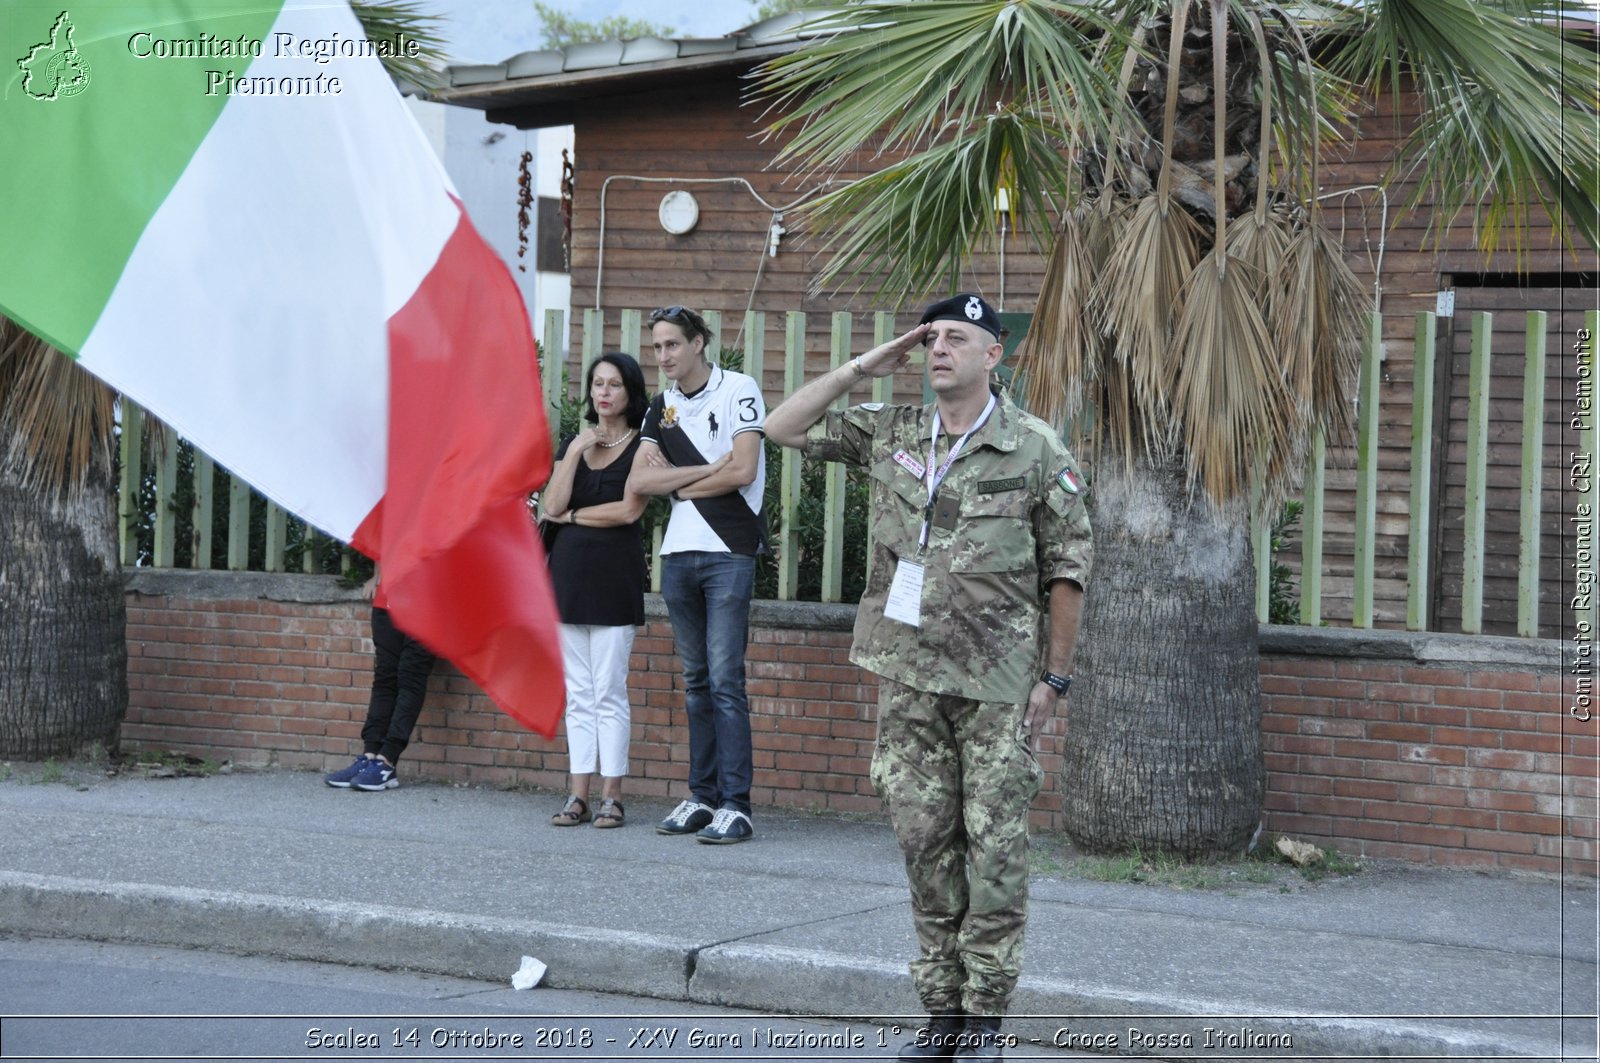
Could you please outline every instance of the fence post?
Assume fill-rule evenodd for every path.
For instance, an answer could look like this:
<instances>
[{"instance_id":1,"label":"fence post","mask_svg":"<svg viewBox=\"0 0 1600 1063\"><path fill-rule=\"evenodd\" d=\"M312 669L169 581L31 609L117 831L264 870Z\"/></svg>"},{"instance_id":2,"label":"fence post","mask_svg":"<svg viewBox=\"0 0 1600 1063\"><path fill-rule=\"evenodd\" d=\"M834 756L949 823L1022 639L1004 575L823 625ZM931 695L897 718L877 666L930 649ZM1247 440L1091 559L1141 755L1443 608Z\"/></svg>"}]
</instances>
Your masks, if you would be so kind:
<instances>
[{"instance_id":1,"label":"fence post","mask_svg":"<svg viewBox=\"0 0 1600 1063\"><path fill-rule=\"evenodd\" d=\"M546 417L552 445L552 454L559 442L560 422L559 412L561 402L564 397L562 388L563 370L566 361L565 332L565 311L550 308L545 314L544 341L540 346L541 363L540 370Z\"/></svg>"},{"instance_id":2,"label":"fence post","mask_svg":"<svg viewBox=\"0 0 1600 1063\"><path fill-rule=\"evenodd\" d=\"M1303 495L1301 560L1301 598L1299 619L1302 624L1315 626L1321 623L1322 570L1325 500L1326 438L1324 428L1318 427L1313 436L1307 466Z\"/></svg>"},{"instance_id":3,"label":"fence post","mask_svg":"<svg viewBox=\"0 0 1600 1063\"><path fill-rule=\"evenodd\" d=\"M894 326L895 320L893 312L879 311L874 314L873 346L882 345L895 337ZM894 375L874 378L872 386L872 401L888 404L893 403Z\"/></svg>"},{"instance_id":4,"label":"fence post","mask_svg":"<svg viewBox=\"0 0 1600 1063\"><path fill-rule=\"evenodd\" d=\"M788 447L782 449L780 492L780 541L778 547L778 599L794 601L798 579L798 530L795 526L801 486L800 453ZM790 310L786 314L785 371L785 395L791 395L804 384L806 314Z\"/></svg>"},{"instance_id":5,"label":"fence post","mask_svg":"<svg viewBox=\"0 0 1600 1063\"><path fill-rule=\"evenodd\" d=\"M845 479L845 469L840 463L828 462L825 468L825 514L821 596L822 602L839 602L842 597ZM830 352L830 371L844 365L851 355L853 330L851 313L847 312L833 312L832 317ZM844 409L848 403L848 396L844 395L834 402L834 409Z\"/></svg>"},{"instance_id":6,"label":"fence post","mask_svg":"<svg viewBox=\"0 0 1600 1063\"><path fill-rule=\"evenodd\" d=\"M241 477L230 469L229 525L228 532L228 569L241 572L248 567L251 490Z\"/></svg>"},{"instance_id":7,"label":"fence post","mask_svg":"<svg viewBox=\"0 0 1600 1063\"><path fill-rule=\"evenodd\" d=\"M708 360L719 366L723 365L722 356L722 315L720 311L712 310L706 310L702 315L710 335L706 342L705 354Z\"/></svg>"},{"instance_id":8,"label":"fence post","mask_svg":"<svg viewBox=\"0 0 1600 1063\"><path fill-rule=\"evenodd\" d=\"M122 566L133 567L138 563L137 525L143 514L138 513L142 484L142 464L143 410L127 396L121 396L121 475L119 509L119 535Z\"/></svg>"},{"instance_id":9,"label":"fence post","mask_svg":"<svg viewBox=\"0 0 1600 1063\"><path fill-rule=\"evenodd\" d=\"M1518 596L1518 635L1530 638L1537 637L1540 555L1540 530L1542 515L1542 465L1547 312L1531 311L1526 316L1524 402L1522 454Z\"/></svg>"},{"instance_id":10,"label":"fence post","mask_svg":"<svg viewBox=\"0 0 1600 1063\"><path fill-rule=\"evenodd\" d=\"M1433 457L1435 365L1438 317L1432 312L1417 313L1413 381L1413 400L1407 576L1407 628L1416 632L1426 628L1430 597L1431 515Z\"/></svg>"},{"instance_id":11,"label":"fence post","mask_svg":"<svg viewBox=\"0 0 1600 1063\"><path fill-rule=\"evenodd\" d=\"M662 570L661 551L665 527L664 523L659 523L653 528L651 546L651 592L660 594L662 582Z\"/></svg>"},{"instance_id":12,"label":"fence post","mask_svg":"<svg viewBox=\"0 0 1600 1063\"><path fill-rule=\"evenodd\" d=\"M1373 621L1374 565L1376 510L1377 440L1380 370L1382 347L1382 319L1377 313L1368 313L1368 333L1362 356L1358 397L1357 480L1354 557L1353 628L1371 628Z\"/></svg>"},{"instance_id":13,"label":"fence post","mask_svg":"<svg viewBox=\"0 0 1600 1063\"><path fill-rule=\"evenodd\" d=\"M764 365L765 331L765 311L752 311L746 316L744 332L744 372L755 380L760 391L765 392Z\"/></svg>"},{"instance_id":14,"label":"fence post","mask_svg":"<svg viewBox=\"0 0 1600 1063\"><path fill-rule=\"evenodd\" d=\"M191 566L196 569L210 569L212 564L212 529L214 509L214 460L197 447L193 449L194 461L194 501L192 521L193 526Z\"/></svg>"},{"instance_id":15,"label":"fence post","mask_svg":"<svg viewBox=\"0 0 1600 1063\"><path fill-rule=\"evenodd\" d=\"M641 351L643 320L641 312L636 309L625 309L620 312L620 336L618 349L638 359ZM592 350L586 345L582 379L587 379L588 367L604 352L600 346Z\"/></svg>"},{"instance_id":16,"label":"fence post","mask_svg":"<svg viewBox=\"0 0 1600 1063\"><path fill-rule=\"evenodd\" d=\"M1271 577L1270 520L1265 513L1264 493L1261 486L1258 469L1253 470L1250 492L1250 537L1254 554L1256 582L1256 610L1258 623L1264 624L1270 622L1270 593Z\"/></svg>"},{"instance_id":17,"label":"fence post","mask_svg":"<svg viewBox=\"0 0 1600 1063\"><path fill-rule=\"evenodd\" d=\"M746 314L744 322L744 350L743 371L754 379L757 385L758 391L765 395L764 359L765 339L765 311L751 311ZM767 476L772 475L772 470L768 469ZM763 452L765 445L765 438L763 433Z\"/></svg>"},{"instance_id":18,"label":"fence post","mask_svg":"<svg viewBox=\"0 0 1600 1063\"><path fill-rule=\"evenodd\" d=\"M155 504L155 521L152 566L171 569L175 561L176 513L172 503L176 487L179 442L176 432L169 427L163 426L161 437L161 450L156 469Z\"/></svg>"},{"instance_id":19,"label":"fence post","mask_svg":"<svg viewBox=\"0 0 1600 1063\"><path fill-rule=\"evenodd\" d=\"M1473 320L1469 380L1463 539L1462 632L1473 634L1481 633L1483 612L1489 385L1494 314L1480 311Z\"/></svg>"},{"instance_id":20,"label":"fence post","mask_svg":"<svg viewBox=\"0 0 1600 1063\"><path fill-rule=\"evenodd\" d=\"M277 503L268 500L265 527L264 570L268 572L284 572L284 553L287 543L287 514Z\"/></svg>"}]
</instances>

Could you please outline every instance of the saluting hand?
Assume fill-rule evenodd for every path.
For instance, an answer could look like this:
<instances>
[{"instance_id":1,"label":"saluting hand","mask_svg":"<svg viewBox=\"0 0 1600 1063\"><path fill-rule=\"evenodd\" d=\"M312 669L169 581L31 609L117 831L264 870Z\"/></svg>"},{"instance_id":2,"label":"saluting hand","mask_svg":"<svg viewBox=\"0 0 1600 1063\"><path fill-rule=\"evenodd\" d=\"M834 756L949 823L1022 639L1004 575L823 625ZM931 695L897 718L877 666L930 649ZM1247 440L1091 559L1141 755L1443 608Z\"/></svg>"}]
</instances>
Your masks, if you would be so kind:
<instances>
[{"instance_id":1,"label":"saluting hand","mask_svg":"<svg viewBox=\"0 0 1600 1063\"><path fill-rule=\"evenodd\" d=\"M860 356L857 360L864 374L875 378L888 376L909 364L911 351L923 342L932 325L922 324L902 335L883 344Z\"/></svg>"}]
</instances>

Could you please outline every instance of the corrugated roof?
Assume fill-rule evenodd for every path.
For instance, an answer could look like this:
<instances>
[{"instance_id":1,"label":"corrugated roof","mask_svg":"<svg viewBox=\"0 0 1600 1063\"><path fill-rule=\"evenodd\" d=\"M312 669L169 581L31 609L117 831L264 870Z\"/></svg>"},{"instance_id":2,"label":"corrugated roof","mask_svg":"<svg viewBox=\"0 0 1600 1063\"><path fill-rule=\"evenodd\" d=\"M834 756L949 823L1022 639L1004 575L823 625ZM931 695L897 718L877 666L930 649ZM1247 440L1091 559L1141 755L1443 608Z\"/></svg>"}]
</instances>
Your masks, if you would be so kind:
<instances>
[{"instance_id":1,"label":"corrugated roof","mask_svg":"<svg viewBox=\"0 0 1600 1063\"><path fill-rule=\"evenodd\" d=\"M712 67L726 63L748 61L788 51L813 35L803 27L827 11L815 10L784 13L719 38L635 38L568 45L559 49L524 52L496 64L454 64L444 68L448 86L435 94L440 101L468 106L499 107L532 101L523 90L537 89L539 97L548 97L567 85L576 90L602 76L627 74L631 69L648 68L658 71Z\"/></svg>"}]
</instances>

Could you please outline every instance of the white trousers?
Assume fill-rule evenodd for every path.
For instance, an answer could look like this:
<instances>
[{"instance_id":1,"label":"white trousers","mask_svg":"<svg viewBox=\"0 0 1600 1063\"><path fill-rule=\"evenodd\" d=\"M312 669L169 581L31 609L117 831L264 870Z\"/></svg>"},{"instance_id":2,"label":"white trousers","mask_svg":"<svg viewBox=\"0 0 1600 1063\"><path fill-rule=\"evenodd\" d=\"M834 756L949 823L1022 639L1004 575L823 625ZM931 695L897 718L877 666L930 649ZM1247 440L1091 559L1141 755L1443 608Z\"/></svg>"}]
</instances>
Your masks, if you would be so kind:
<instances>
[{"instance_id":1,"label":"white trousers","mask_svg":"<svg viewBox=\"0 0 1600 1063\"><path fill-rule=\"evenodd\" d=\"M566 731L571 774L593 774L597 760L601 776L618 777L627 775L631 720L626 682L636 629L633 625L617 626L558 625L566 680Z\"/></svg>"}]
</instances>

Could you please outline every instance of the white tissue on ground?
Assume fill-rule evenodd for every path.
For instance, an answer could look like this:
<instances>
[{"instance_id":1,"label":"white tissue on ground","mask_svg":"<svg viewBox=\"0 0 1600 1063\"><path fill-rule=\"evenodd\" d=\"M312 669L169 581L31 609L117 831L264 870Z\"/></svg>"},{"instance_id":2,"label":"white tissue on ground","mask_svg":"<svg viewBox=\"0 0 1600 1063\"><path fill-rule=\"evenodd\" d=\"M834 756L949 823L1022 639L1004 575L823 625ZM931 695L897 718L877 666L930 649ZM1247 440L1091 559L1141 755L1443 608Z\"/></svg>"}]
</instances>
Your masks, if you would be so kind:
<instances>
[{"instance_id":1,"label":"white tissue on ground","mask_svg":"<svg viewBox=\"0 0 1600 1063\"><path fill-rule=\"evenodd\" d=\"M532 988L538 984L547 970L547 965L535 958L524 955L521 959L521 966L512 976L511 981L513 988L517 990L526 990Z\"/></svg>"}]
</instances>

